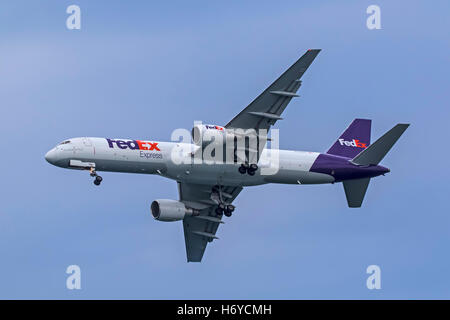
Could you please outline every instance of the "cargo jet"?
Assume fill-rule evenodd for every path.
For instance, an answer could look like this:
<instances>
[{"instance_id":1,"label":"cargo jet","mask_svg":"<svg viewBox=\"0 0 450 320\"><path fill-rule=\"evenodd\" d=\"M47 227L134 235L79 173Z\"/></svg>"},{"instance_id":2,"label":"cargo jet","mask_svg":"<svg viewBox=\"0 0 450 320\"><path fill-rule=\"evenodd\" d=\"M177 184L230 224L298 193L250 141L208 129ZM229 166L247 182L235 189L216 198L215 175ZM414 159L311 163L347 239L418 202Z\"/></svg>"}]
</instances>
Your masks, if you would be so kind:
<instances>
[{"instance_id":1,"label":"cargo jet","mask_svg":"<svg viewBox=\"0 0 450 320\"><path fill-rule=\"evenodd\" d=\"M282 150L267 147L273 143L273 136L269 139L266 132L276 123L291 100L296 97L303 75L321 50L315 49L307 52L243 110L224 126L195 124L188 142L162 142L147 140L83 137L65 140L49 151L44 157L48 162L58 167L89 171L96 185L100 185L102 181L99 171L154 174L174 180L178 183L179 200L158 199L151 203L151 213L157 221L183 221L187 262L201 262L207 243L219 238L216 235L219 225L224 223L223 215L230 217L235 209L232 203L244 187L271 183L294 184L298 185L335 183L342 182L349 207L361 207L370 179L388 173L389 169L379 164L384 157L407 128L409 124L397 124L371 145L371 119L355 119L326 153Z\"/></svg>"}]
</instances>

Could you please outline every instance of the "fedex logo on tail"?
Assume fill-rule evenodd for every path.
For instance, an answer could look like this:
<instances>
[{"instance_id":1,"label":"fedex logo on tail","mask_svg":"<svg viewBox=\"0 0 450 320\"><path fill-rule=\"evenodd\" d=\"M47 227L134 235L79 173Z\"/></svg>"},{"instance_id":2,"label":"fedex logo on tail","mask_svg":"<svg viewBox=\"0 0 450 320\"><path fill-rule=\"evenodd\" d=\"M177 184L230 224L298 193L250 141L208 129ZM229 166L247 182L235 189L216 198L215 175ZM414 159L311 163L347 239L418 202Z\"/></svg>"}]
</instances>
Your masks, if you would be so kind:
<instances>
[{"instance_id":1,"label":"fedex logo on tail","mask_svg":"<svg viewBox=\"0 0 450 320\"><path fill-rule=\"evenodd\" d=\"M367 148L367 144L360 141L356 139L352 139L352 141L347 141L341 138L338 140L341 145L350 146L352 147L365 148L363 149Z\"/></svg>"},{"instance_id":2,"label":"fedex logo on tail","mask_svg":"<svg viewBox=\"0 0 450 320\"><path fill-rule=\"evenodd\" d=\"M137 140L127 140L129 141L120 140L106 139L110 148L114 148L116 145L119 149L123 149L140 150L161 151L158 146L158 142L152 142Z\"/></svg>"}]
</instances>

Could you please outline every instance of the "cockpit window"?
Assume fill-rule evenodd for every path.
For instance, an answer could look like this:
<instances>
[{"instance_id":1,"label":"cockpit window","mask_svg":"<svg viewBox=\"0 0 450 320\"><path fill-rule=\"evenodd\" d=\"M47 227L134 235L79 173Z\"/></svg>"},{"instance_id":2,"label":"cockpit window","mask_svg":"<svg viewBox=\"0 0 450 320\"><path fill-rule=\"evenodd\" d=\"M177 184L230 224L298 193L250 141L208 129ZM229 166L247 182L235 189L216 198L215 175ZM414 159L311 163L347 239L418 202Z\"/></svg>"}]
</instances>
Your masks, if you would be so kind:
<instances>
[{"instance_id":1,"label":"cockpit window","mask_svg":"<svg viewBox=\"0 0 450 320\"><path fill-rule=\"evenodd\" d=\"M70 140L67 140L62 142L58 145L60 145L67 144L71 142Z\"/></svg>"}]
</instances>

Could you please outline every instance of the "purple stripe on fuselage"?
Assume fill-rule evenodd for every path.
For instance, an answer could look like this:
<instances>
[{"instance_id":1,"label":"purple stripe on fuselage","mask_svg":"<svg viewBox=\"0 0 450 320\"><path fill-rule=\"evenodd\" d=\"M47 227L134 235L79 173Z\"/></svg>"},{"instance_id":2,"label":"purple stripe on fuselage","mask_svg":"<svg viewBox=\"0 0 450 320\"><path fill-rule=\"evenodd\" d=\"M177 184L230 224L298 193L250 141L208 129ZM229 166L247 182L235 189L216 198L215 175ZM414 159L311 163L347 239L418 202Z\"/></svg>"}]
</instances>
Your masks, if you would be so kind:
<instances>
[{"instance_id":1,"label":"purple stripe on fuselage","mask_svg":"<svg viewBox=\"0 0 450 320\"><path fill-rule=\"evenodd\" d=\"M352 179L357 179L362 178L373 177L381 175L390 171L388 168L381 166L377 165L367 166L358 166L350 163L350 158L343 157L327 154L320 154L315 161L312 166L310 170L312 172L322 173L334 176L336 182Z\"/></svg>"}]
</instances>

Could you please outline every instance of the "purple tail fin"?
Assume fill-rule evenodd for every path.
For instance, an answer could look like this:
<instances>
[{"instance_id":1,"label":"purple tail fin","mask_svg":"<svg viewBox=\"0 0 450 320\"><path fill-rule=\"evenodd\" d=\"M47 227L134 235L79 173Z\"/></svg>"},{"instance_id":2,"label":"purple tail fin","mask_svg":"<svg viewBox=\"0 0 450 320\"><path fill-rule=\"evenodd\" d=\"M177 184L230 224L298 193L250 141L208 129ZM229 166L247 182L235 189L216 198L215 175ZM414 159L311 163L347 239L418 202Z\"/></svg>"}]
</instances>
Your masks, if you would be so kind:
<instances>
[{"instance_id":1,"label":"purple tail fin","mask_svg":"<svg viewBox=\"0 0 450 320\"><path fill-rule=\"evenodd\" d=\"M365 119L355 119L326 153L350 158L353 158L369 146L370 142L371 130L371 120Z\"/></svg>"}]
</instances>

